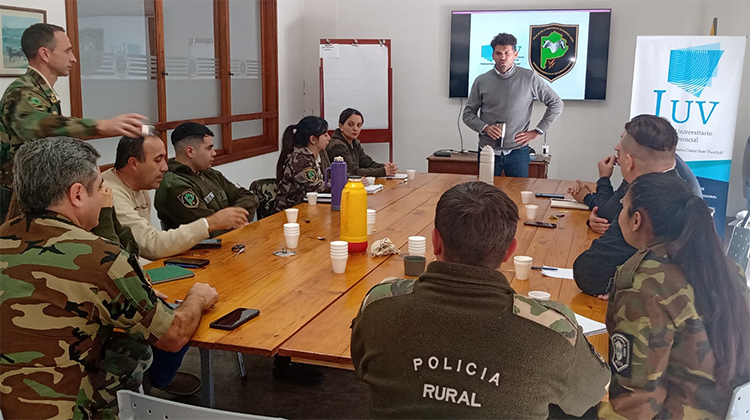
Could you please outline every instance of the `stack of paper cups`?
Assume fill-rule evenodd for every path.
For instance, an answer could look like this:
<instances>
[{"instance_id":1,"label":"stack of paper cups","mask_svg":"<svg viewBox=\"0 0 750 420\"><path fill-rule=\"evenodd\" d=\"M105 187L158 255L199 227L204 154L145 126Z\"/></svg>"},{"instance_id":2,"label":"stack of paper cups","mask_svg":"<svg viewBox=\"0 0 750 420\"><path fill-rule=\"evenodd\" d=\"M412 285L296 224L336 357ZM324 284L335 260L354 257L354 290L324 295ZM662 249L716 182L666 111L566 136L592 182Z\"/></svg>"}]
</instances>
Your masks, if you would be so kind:
<instances>
[{"instance_id":1,"label":"stack of paper cups","mask_svg":"<svg viewBox=\"0 0 750 420\"><path fill-rule=\"evenodd\" d=\"M372 209L367 209L367 236L372 235L376 218L376 210Z\"/></svg>"},{"instance_id":2,"label":"stack of paper cups","mask_svg":"<svg viewBox=\"0 0 750 420\"><path fill-rule=\"evenodd\" d=\"M290 249L296 248L298 244L300 233L300 227L298 223L287 223L283 225L286 243L286 247Z\"/></svg>"},{"instance_id":3,"label":"stack of paper cups","mask_svg":"<svg viewBox=\"0 0 750 420\"><path fill-rule=\"evenodd\" d=\"M422 236L412 236L408 238L408 250L410 256L425 256L426 248L426 238Z\"/></svg>"},{"instance_id":4,"label":"stack of paper cups","mask_svg":"<svg viewBox=\"0 0 750 420\"><path fill-rule=\"evenodd\" d=\"M333 270L334 273L340 274L345 272L346 265L349 253L348 246L348 242L344 241L332 241L330 244L330 252Z\"/></svg>"}]
</instances>

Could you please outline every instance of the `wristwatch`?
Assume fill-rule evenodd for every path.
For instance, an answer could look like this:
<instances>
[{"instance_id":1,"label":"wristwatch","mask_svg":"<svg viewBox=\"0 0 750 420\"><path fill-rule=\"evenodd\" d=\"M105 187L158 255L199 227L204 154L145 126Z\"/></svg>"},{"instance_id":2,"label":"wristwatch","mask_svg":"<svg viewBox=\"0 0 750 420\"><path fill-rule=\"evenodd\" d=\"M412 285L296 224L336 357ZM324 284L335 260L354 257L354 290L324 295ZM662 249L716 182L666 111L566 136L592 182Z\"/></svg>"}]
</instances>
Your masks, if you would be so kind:
<instances>
[{"instance_id":1,"label":"wristwatch","mask_svg":"<svg viewBox=\"0 0 750 420\"><path fill-rule=\"evenodd\" d=\"M545 134L544 131L539 128L536 128L532 131L535 131L540 134L538 135L543 135Z\"/></svg>"}]
</instances>

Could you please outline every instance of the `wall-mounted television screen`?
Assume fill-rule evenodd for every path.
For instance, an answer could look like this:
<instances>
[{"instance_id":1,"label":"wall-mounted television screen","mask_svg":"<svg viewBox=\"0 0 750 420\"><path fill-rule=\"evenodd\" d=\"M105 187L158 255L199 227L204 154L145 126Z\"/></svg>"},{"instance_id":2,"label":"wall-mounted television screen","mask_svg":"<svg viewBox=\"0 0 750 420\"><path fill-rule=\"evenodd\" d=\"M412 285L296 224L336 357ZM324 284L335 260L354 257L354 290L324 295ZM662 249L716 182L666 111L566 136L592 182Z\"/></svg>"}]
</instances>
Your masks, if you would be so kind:
<instances>
[{"instance_id":1,"label":"wall-mounted television screen","mask_svg":"<svg viewBox=\"0 0 750 420\"><path fill-rule=\"evenodd\" d=\"M514 65L533 70L549 83L563 100L605 100L606 89L611 10L607 9L590 10L520 10L498 11L453 11L451 26L450 78L449 97L468 97L472 83L477 76L492 69L494 65L491 41L500 32L510 33L516 37L518 56Z\"/></svg>"}]
</instances>

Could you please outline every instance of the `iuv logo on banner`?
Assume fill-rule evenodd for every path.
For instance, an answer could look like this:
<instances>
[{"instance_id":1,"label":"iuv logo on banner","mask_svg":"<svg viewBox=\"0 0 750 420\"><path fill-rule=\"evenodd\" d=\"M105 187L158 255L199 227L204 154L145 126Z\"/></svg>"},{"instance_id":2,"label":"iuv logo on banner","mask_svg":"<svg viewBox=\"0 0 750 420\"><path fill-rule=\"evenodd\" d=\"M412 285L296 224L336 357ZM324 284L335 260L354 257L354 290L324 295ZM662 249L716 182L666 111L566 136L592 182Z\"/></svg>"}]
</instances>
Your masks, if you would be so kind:
<instances>
[{"instance_id":1,"label":"iuv logo on banner","mask_svg":"<svg viewBox=\"0 0 750 420\"><path fill-rule=\"evenodd\" d=\"M678 132L677 154L686 162L700 182L706 202L714 211L717 230L723 237L733 147L745 45L745 37L688 36L684 37L638 37L637 43L631 111L631 117L640 114L654 114L668 119Z\"/></svg>"}]
</instances>

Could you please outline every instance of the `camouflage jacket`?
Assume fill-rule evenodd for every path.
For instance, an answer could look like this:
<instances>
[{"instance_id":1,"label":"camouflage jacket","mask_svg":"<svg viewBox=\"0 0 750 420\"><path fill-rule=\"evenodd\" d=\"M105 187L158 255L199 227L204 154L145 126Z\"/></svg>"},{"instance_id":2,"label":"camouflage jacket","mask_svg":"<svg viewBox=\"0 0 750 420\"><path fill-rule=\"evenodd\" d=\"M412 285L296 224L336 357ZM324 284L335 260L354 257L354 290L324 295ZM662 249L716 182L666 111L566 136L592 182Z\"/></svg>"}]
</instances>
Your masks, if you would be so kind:
<instances>
[{"instance_id":1,"label":"camouflage jacket","mask_svg":"<svg viewBox=\"0 0 750 420\"><path fill-rule=\"evenodd\" d=\"M140 372L150 363L151 351L147 343L154 343L169 329L175 313L151 290L148 276L143 272L135 258L122 251L118 246L78 227L62 216L54 213L42 215L19 217L0 226L0 327L4 336L0 343L0 409L6 418L110 418L115 415L109 407L115 403L115 391L126 385L120 382L131 378L136 368ZM114 328L124 329L130 340L125 341L111 337ZM138 388L137 380L126 386Z\"/></svg>"},{"instance_id":2,"label":"camouflage jacket","mask_svg":"<svg viewBox=\"0 0 750 420\"><path fill-rule=\"evenodd\" d=\"M386 175L386 171L384 165L373 160L364 150L359 140L355 139L350 143L346 141L339 128L331 135L331 139L327 147L327 152L330 162L336 157L341 156L345 161L350 175L369 176L382 177Z\"/></svg>"},{"instance_id":3,"label":"camouflage jacket","mask_svg":"<svg viewBox=\"0 0 750 420\"><path fill-rule=\"evenodd\" d=\"M307 192L327 192L331 190L326 184L324 179L323 172L331 165L325 150L319 153L320 160L318 161L307 147L295 147L293 150L285 159L283 177L279 182L275 208L277 212L294 206L303 202Z\"/></svg>"},{"instance_id":4,"label":"camouflage jacket","mask_svg":"<svg viewBox=\"0 0 750 420\"><path fill-rule=\"evenodd\" d=\"M603 403L599 411L600 418L623 419L675 419L679 418L724 419L732 394L720 391L713 379L715 358L709 343L703 318L697 313L693 287L686 281L682 272L666 255L666 242L639 249L617 272L608 305L606 324L610 337L609 361L613 377L609 392L609 403Z\"/></svg>"},{"instance_id":5,"label":"camouflage jacket","mask_svg":"<svg viewBox=\"0 0 750 420\"><path fill-rule=\"evenodd\" d=\"M0 105L0 183L9 187L12 183L12 160L15 153L24 142L41 138L56 136L66 136L82 139L90 138L96 135L96 120L65 117L61 116L61 109L60 100L46 80L38 71L30 67L26 73L8 86L2 98Z\"/></svg>"},{"instance_id":6,"label":"camouflage jacket","mask_svg":"<svg viewBox=\"0 0 750 420\"><path fill-rule=\"evenodd\" d=\"M351 356L357 376L370 386L370 416L377 418L486 418L547 419L550 405L554 404L569 414L579 416L602 399L611 375L604 361L589 344L570 309L558 302L535 300L516 294L500 271L485 268L442 262L432 262L418 280L390 279L372 288L366 296L353 326L351 341Z\"/></svg>"},{"instance_id":7,"label":"camouflage jacket","mask_svg":"<svg viewBox=\"0 0 750 420\"><path fill-rule=\"evenodd\" d=\"M168 170L155 194L154 205L159 218L166 229L174 229L180 226L211 215L219 210L233 206L245 208L248 212L248 221L252 221L259 202L253 193L245 188L239 187L230 181L220 172L212 168L196 173L189 167L179 162L173 158L168 161ZM210 232L212 237L225 232L223 231Z\"/></svg>"}]
</instances>

